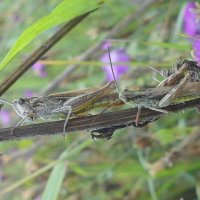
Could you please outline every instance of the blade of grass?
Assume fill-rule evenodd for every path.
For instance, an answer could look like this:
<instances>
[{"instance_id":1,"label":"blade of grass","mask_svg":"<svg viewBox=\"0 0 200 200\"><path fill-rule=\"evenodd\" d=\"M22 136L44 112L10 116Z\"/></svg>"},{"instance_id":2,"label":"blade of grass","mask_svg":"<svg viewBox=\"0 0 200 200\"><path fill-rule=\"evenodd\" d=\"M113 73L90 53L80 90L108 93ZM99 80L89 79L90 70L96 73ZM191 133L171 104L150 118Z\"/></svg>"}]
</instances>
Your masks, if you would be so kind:
<instances>
[{"instance_id":1,"label":"blade of grass","mask_svg":"<svg viewBox=\"0 0 200 200\"><path fill-rule=\"evenodd\" d=\"M10 50L4 59L0 64L0 70L2 70L19 52L24 48L36 37L43 32L51 28L64 22L65 22L69 21L75 17L83 14L84 13L88 12L97 8L102 1L86 0L64 0L48 15L40 19L33 24L24 31Z\"/></svg>"},{"instance_id":2,"label":"blade of grass","mask_svg":"<svg viewBox=\"0 0 200 200\"><path fill-rule=\"evenodd\" d=\"M61 161L63 162L58 163L53 169L50 175L48 180L44 191L42 196L42 200L56 200L59 194L59 193L62 183L63 180L67 170L67 165L66 161ZM68 153L68 151L65 151L60 155L59 159L62 159L66 157Z\"/></svg>"}]
</instances>

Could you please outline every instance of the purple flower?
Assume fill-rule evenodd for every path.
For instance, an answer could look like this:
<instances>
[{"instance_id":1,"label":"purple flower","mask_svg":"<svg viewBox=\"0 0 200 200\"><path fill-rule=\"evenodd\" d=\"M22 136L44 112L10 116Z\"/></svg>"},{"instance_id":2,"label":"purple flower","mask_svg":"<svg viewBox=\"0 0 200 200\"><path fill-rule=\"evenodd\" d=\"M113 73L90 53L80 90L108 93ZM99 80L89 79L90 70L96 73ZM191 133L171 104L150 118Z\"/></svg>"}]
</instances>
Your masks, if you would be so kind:
<instances>
[{"instance_id":1,"label":"purple flower","mask_svg":"<svg viewBox=\"0 0 200 200\"><path fill-rule=\"evenodd\" d=\"M129 62L130 60L130 56L126 54L125 50L123 49L116 49L111 51L110 50L110 54L113 65L113 69L114 73L116 79L118 79L124 74L128 72L129 68L128 66L124 64L120 64L116 65L113 63L122 63ZM102 68L106 75L106 81L110 81L114 80L114 79L111 68L109 62L109 55L107 51L106 54L105 52L101 58L101 61L105 63L106 63ZM103 47L105 49L106 49L104 45Z\"/></svg>"},{"instance_id":2,"label":"purple flower","mask_svg":"<svg viewBox=\"0 0 200 200\"><path fill-rule=\"evenodd\" d=\"M101 47L102 50L108 51L108 46L111 47L111 42L110 41L107 41L103 42L103 43Z\"/></svg>"},{"instance_id":3,"label":"purple flower","mask_svg":"<svg viewBox=\"0 0 200 200\"><path fill-rule=\"evenodd\" d=\"M196 6L195 2L188 2L185 7L184 12L184 18L183 27L184 33L185 33L190 36L195 36L199 30L199 24L196 19L196 15L194 11L194 10L196 7Z\"/></svg>"},{"instance_id":4,"label":"purple flower","mask_svg":"<svg viewBox=\"0 0 200 200\"><path fill-rule=\"evenodd\" d=\"M193 51L193 56L196 61L200 64L200 21L198 20L199 16L198 16L200 8L195 2L188 2L185 7L184 11L183 22L183 29L184 33L185 33L190 36L195 38L190 39L191 45L192 43Z\"/></svg>"},{"instance_id":5,"label":"purple flower","mask_svg":"<svg viewBox=\"0 0 200 200\"><path fill-rule=\"evenodd\" d=\"M34 94L32 90L27 90L24 92L24 96L27 98L33 97Z\"/></svg>"},{"instance_id":6,"label":"purple flower","mask_svg":"<svg viewBox=\"0 0 200 200\"><path fill-rule=\"evenodd\" d=\"M0 113L0 117L1 123L5 126L9 125L9 124L11 121L11 117L10 112L3 110L1 110Z\"/></svg>"},{"instance_id":7,"label":"purple flower","mask_svg":"<svg viewBox=\"0 0 200 200\"><path fill-rule=\"evenodd\" d=\"M47 76L47 72L45 70L45 65L39 61L35 63L32 67L33 70L36 74L37 75L40 77L46 77Z\"/></svg>"}]
</instances>

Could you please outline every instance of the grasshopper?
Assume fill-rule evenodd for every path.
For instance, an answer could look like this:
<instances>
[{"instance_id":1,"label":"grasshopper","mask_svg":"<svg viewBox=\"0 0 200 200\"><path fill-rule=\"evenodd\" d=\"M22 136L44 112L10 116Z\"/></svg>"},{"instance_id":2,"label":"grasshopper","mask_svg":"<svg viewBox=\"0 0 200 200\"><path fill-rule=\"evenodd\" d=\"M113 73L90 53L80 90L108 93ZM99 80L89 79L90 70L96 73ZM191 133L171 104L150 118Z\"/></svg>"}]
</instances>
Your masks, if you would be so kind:
<instances>
[{"instance_id":1,"label":"grasshopper","mask_svg":"<svg viewBox=\"0 0 200 200\"><path fill-rule=\"evenodd\" d=\"M79 95L74 97L65 97L64 93L58 94L54 94L47 96L40 97L22 98L15 99L12 103L10 103L2 99L0 101L3 103L7 103L11 105L15 111L22 119L16 126L16 127L21 125L25 122L34 121L40 119L44 120L59 119L65 119L63 133L65 133L66 126L68 121L71 116L75 116L87 111L87 107L88 107L96 101L105 95L111 92L116 88L114 82L110 82L100 89L93 92L88 93Z\"/></svg>"},{"instance_id":2,"label":"grasshopper","mask_svg":"<svg viewBox=\"0 0 200 200\"><path fill-rule=\"evenodd\" d=\"M154 99L149 99L148 97L139 95L138 98L136 95L135 97L131 99L127 99L125 95L124 94L126 93L120 93L120 92L115 76L112 64L109 47L108 46L109 59L112 72L117 91L119 95L119 99L125 103L133 107L138 107L138 110L137 115L135 120L135 124L137 125L139 121L139 117L141 112L142 107L143 107L159 112L164 113L168 113L168 111L164 109L166 107L172 104L176 104L178 102L177 97L178 93L180 93L183 89L185 85L188 81L200 81L200 69L196 64L196 62L190 61L185 60L182 64L179 64L176 71L175 70L171 70L165 73L166 74L162 73L167 77L157 86L159 88L165 86L171 86L173 85L174 87L170 92L163 96L160 100ZM181 99L181 101L185 102L185 99ZM198 98L196 96L192 98Z\"/></svg>"},{"instance_id":3,"label":"grasshopper","mask_svg":"<svg viewBox=\"0 0 200 200\"><path fill-rule=\"evenodd\" d=\"M110 65L112 71L113 77L115 83L116 89L119 95L119 99L125 103L126 104L131 106L132 107L137 107L138 109L137 115L135 120L134 120L136 125L138 125L139 119L139 118L141 111L142 107L149 108L149 109L157 111L158 112L167 113L169 112L159 107L158 106L158 101L156 100L151 100L147 98L142 97L131 99L131 103L130 100L126 98L126 96L122 93L120 92L119 87L116 80L114 72L111 58L110 53L110 49L108 45L108 50Z\"/></svg>"}]
</instances>

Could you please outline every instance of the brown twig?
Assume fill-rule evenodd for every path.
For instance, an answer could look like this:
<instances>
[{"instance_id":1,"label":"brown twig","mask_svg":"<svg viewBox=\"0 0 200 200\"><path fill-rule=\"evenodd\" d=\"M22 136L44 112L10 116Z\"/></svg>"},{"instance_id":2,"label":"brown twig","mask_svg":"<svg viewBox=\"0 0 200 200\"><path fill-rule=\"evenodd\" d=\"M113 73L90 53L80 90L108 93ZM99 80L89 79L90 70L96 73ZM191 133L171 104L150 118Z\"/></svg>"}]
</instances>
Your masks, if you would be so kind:
<instances>
[{"instance_id":1,"label":"brown twig","mask_svg":"<svg viewBox=\"0 0 200 200\"><path fill-rule=\"evenodd\" d=\"M96 10L93 10L89 12L75 18L68 22L63 26L51 37L45 42L37 49L21 64L17 68L2 84L1 82L0 89L0 96L6 92L25 72L36 62L50 49L65 35L77 25L85 18L91 13L95 11Z\"/></svg>"}]
</instances>

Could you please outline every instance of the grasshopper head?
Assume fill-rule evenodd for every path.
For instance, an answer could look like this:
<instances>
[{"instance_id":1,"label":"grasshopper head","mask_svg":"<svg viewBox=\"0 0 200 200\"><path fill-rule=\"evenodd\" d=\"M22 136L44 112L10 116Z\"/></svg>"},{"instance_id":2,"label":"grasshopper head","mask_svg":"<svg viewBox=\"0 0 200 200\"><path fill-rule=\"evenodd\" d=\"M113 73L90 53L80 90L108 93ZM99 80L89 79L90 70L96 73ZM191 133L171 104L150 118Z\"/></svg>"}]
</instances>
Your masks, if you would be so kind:
<instances>
[{"instance_id":1,"label":"grasshopper head","mask_svg":"<svg viewBox=\"0 0 200 200\"><path fill-rule=\"evenodd\" d=\"M20 98L19 99L15 99L12 104L13 106L13 108L19 116L23 118L27 118L31 120L31 117L28 116L31 116L32 112L32 108L28 99Z\"/></svg>"}]
</instances>

